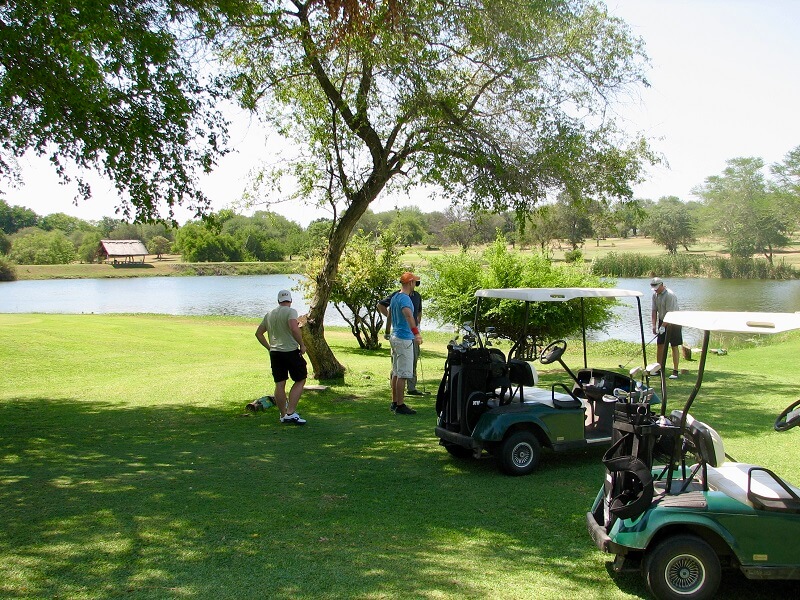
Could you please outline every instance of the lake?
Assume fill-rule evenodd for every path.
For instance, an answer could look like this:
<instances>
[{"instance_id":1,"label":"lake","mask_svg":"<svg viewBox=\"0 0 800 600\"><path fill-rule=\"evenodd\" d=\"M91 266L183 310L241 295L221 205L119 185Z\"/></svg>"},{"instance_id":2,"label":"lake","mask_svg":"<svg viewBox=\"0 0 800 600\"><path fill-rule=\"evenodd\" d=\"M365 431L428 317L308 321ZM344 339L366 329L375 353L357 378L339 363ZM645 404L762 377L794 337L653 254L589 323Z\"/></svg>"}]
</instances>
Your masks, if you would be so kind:
<instances>
[{"instance_id":1,"label":"lake","mask_svg":"<svg viewBox=\"0 0 800 600\"><path fill-rule=\"evenodd\" d=\"M0 313L153 313L179 315L229 315L259 319L276 304L277 291L284 288L293 291L294 306L302 315L308 308L299 285L301 275L259 275L255 276L147 277L124 279L88 279L0 282ZM800 311L800 281L723 280L715 279L675 278L664 281L677 295L682 309L693 310L743 310L789 312ZM619 319L604 332L593 334L594 339L612 338L637 341L636 311L630 306L620 306L615 311ZM650 291L648 279L621 278L617 280L616 287L641 291L646 335L650 332ZM330 325L347 325L336 309L330 306L326 314L326 323ZM448 331L452 327L436 327Z\"/></svg>"}]
</instances>

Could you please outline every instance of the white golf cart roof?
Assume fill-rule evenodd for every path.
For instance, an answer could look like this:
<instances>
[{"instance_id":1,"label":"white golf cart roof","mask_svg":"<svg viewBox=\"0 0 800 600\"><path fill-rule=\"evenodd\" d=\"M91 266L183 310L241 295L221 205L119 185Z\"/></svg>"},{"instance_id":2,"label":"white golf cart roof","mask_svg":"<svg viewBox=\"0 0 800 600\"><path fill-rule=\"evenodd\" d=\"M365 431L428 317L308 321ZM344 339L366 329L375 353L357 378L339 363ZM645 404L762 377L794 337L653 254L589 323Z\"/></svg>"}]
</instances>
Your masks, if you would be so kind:
<instances>
[{"instance_id":1,"label":"white golf cart roof","mask_svg":"<svg viewBox=\"0 0 800 600\"><path fill-rule=\"evenodd\" d=\"M642 296L643 292L613 288L504 288L502 289L480 289L475 292L475 297L505 299L536 302L562 302L577 298L604 298L637 297Z\"/></svg>"},{"instance_id":2,"label":"white golf cart roof","mask_svg":"<svg viewBox=\"0 0 800 600\"><path fill-rule=\"evenodd\" d=\"M800 329L800 313L752 312L700 311L674 311L666 314L663 322L708 331L736 333L750 333L771 334Z\"/></svg>"}]
</instances>

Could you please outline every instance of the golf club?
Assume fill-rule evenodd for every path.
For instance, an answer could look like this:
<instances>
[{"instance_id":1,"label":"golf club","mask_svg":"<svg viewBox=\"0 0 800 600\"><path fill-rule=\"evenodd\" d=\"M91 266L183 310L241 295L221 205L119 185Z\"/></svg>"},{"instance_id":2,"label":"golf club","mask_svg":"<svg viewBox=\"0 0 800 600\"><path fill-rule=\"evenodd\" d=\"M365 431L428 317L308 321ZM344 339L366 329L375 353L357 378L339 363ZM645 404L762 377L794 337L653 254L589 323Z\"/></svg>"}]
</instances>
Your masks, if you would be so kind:
<instances>
[{"instance_id":1,"label":"golf club","mask_svg":"<svg viewBox=\"0 0 800 600\"><path fill-rule=\"evenodd\" d=\"M632 356L628 360L625 364L620 364L619 363L618 368L625 369L630 363L636 357L638 353L638 350L637 353ZM645 345L646 348L648 346L657 338L658 334L657 332Z\"/></svg>"},{"instance_id":2,"label":"golf club","mask_svg":"<svg viewBox=\"0 0 800 600\"><path fill-rule=\"evenodd\" d=\"M428 395L427 387L425 383L425 378L422 357L422 350L420 349L418 357L418 365L422 382L422 391L424 395Z\"/></svg>"}]
</instances>

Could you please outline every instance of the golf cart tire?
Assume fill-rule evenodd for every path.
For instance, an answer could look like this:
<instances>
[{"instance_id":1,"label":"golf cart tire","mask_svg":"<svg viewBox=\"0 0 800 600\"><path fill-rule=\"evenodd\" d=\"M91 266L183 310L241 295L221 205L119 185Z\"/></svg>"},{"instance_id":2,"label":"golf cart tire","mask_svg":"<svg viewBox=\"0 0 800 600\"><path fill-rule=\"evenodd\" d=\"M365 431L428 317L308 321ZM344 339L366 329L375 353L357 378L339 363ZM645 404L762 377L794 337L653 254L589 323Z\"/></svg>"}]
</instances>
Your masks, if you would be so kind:
<instances>
[{"instance_id":1,"label":"golf cart tire","mask_svg":"<svg viewBox=\"0 0 800 600\"><path fill-rule=\"evenodd\" d=\"M500 459L502 469L507 475L518 476L527 475L536 468L541 454L541 445L535 434L529 431L518 431L513 433L503 442Z\"/></svg>"},{"instance_id":2,"label":"golf cart tire","mask_svg":"<svg viewBox=\"0 0 800 600\"><path fill-rule=\"evenodd\" d=\"M472 457L474 453L472 449L457 444L451 443L444 443L444 447L450 455L458 459L467 459Z\"/></svg>"},{"instance_id":3,"label":"golf cart tire","mask_svg":"<svg viewBox=\"0 0 800 600\"><path fill-rule=\"evenodd\" d=\"M713 548L699 537L691 535L675 535L662 541L648 553L644 562L644 573L649 591L659 600L701 600L714 598L721 580L721 567L719 558Z\"/></svg>"}]
</instances>

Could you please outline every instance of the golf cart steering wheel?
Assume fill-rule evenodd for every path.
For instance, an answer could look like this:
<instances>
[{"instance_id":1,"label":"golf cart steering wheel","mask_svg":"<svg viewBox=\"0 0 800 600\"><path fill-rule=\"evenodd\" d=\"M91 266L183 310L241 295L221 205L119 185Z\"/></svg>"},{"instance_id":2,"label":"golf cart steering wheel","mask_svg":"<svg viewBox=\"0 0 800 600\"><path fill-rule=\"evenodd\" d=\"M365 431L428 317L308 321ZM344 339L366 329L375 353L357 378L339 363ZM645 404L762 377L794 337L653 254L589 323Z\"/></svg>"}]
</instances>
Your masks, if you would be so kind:
<instances>
[{"instance_id":1,"label":"golf cart steering wheel","mask_svg":"<svg viewBox=\"0 0 800 600\"><path fill-rule=\"evenodd\" d=\"M565 340L561 339L554 341L543 349L540 355L540 362L543 364L549 364L559 360L566 350L567 344Z\"/></svg>"},{"instance_id":2,"label":"golf cart steering wheel","mask_svg":"<svg viewBox=\"0 0 800 600\"><path fill-rule=\"evenodd\" d=\"M800 409L796 408L800 405L800 400L797 400L786 408L778 417L775 422L774 429L779 432L786 431L800 424Z\"/></svg>"}]
</instances>

